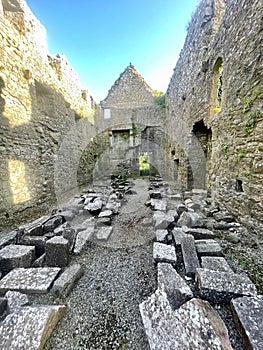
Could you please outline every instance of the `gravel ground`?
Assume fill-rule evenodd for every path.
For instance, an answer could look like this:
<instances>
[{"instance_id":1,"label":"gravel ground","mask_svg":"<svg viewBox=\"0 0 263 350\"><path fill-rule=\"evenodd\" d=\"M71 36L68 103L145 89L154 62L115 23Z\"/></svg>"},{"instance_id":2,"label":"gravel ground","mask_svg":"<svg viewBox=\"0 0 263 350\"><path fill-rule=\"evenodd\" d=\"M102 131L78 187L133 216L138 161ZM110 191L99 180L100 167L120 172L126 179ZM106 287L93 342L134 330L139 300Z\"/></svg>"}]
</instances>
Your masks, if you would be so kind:
<instances>
[{"instance_id":1,"label":"gravel ground","mask_svg":"<svg viewBox=\"0 0 263 350\"><path fill-rule=\"evenodd\" d=\"M148 342L143 327L139 311L139 304L154 292L156 288L156 271L152 255L152 243L154 235L153 227L141 227L146 219L151 217L151 212L144 205L148 194L147 183L142 180L136 180L135 187L137 194L129 196L128 201L122 208L113 225L114 229L110 239L106 242L102 243L95 240L88 246L86 250L76 261L83 265L85 273L67 299L62 301L68 305L68 311L45 346L45 350L58 349L70 350L81 349L135 349L149 350Z\"/></svg>"}]
</instances>

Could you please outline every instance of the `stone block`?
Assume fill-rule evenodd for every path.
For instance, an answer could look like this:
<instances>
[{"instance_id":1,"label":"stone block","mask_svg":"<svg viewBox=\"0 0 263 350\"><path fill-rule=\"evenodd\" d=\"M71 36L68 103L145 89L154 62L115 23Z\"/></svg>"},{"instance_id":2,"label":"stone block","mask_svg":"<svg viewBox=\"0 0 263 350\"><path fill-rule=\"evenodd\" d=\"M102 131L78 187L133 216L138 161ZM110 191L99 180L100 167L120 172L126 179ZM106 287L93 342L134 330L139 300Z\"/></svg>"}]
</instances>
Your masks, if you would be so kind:
<instances>
[{"instance_id":1,"label":"stone block","mask_svg":"<svg viewBox=\"0 0 263 350\"><path fill-rule=\"evenodd\" d=\"M174 218L160 211L156 211L156 213L154 213L153 217L155 228L156 229L165 229L174 222Z\"/></svg>"},{"instance_id":2,"label":"stone block","mask_svg":"<svg viewBox=\"0 0 263 350\"><path fill-rule=\"evenodd\" d=\"M196 269L200 267L200 265L197 254L195 245L195 241L192 235L187 235L182 239L181 244L181 246L186 275L190 277L194 277L196 272Z\"/></svg>"},{"instance_id":3,"label":"stone block","mask_svg":"<svg viewBox=\"0 0 263 350\"><path fill-rule=\"evenodd\" d=\"M162 193L159 191L150 191L149 194L150 198L157 199L161 199L162 197Z\"/></svg>"},{"instance_id":4,"label":"stone block","mask_svg":"<svg viewBox=\"0 0 263 350\"><path fill-rule=\"evenodd\" d=\"M55 215L47 220L43 225L43 231L44 233L48 232L53 231L59 226L63 224L65 221L64 217L60 215Z\"/></svg>"},{"instance_id":5,"label":"stone block","mask_svg":"<svg viewBox=\"0 0 263 350\"><path fill-rule=\"evenodd\" d=\"M57 323L64 315L66 308L67 307L58 305L59 306L40 306L24 307L6 317L0 326L0 348L3 350L9 350L13 349L18 350L40 350L44 348L44 345L51 335Z\"/></svg>"},{"instance_id":6,"label":"stone block","mask_svg":"<svg viewBox=\"0 0 263 350\"><path fill-rule=\"evenodd\" d=\"M110 236L112 232L113 228L112 227L108 227L107 226L99 228L96 234L97 239L100 240L107 240Z\"/></svg>"},{"instance_id":7,"label":"stone block","mask_svg":"<svg viewBox=\"0 0 263 350\"><path fill-rule=\"evenodd\" d=\"M84 249L91 238L94 232L94 228L92 226L87 228L86 229L86 230L78 232L77 236L76 237L75 244L73 252L77 255L81 253L83 249Z\"/></svg>"},{"instance_id":8,"label":"stone block","mask_svg":"<svg viewBox=\"0 0 263 350\"><path fill-rule=\"evenodd\" d=\"M2 297L0 297L0 319L1 321L1 316L4 314L7 309L7 299Z\"/></svg>"},{"instance_id":9,"label":"stone block","mask_svg":"<svg viewBox=\"0 0 263 350\"><path fill-rule=\"evenodd\" d=\"M263 348L263 295L252 297L242 297L231 300L231 306L234 317L240 332L244 339L245 349L262 350Z\"/></svg>"},{"instance_id":10,"label":"stone block","mask_svg":"<svg viewBox=\"0 0 263 350\"><path fill-rule=\"evenodd\" d=\"M53 293L57 296L62 297L66 297L71 291L74 287L77 282L81 277L83 275L83 271L80 264L74 264L66 268L66 269L54 283L52 290Z\"/></svg>"},{"instance_id":11,"label":"stone block","mask_svg":"<svg viewBox=\"0 0 263 350\"><path fill-rule=\"evenodd\" d=\"M156 230L156 239L158 242L162 242L162 243L166 241L166 237L168 233L168 231L164 229L158 229L160 230Z\"/></svg>"},{"instance_id":12,"label":"stone block","mask_svg":"<svg viewBox=\"0 0 263 350\"><path fill-rule=\"evenodd\" d=\"M154 242L153 245L153 257L156 262L160 262L175 263L177 262L177 258L174 246L163 244L158 242Z\"/></svg>"},{"instance_id":13,"label":"stone block","mask_svg":"<svg viewBox=\"0 0 263 350\"><path fill-rule=\"evenodd\" d=\"M53 282L57 276L61 269L56 267L45 267L43 268L18 268L11 271L3 278L0 281L0 293L5 293L10 290L28 294L46 294L50 288Z\"/></svg>"},{"instance_id":14,"label":"stone block","mask_svg":"<svg viewBox=\"0 0 263 350\"><path fill-rule=\"evenodd\" d=\"M26 235L31 235L36 236L43 235L43 225L49 218L49 216L44 216L30 223L25 224L20 226L18 230L18 234L19 236Z\"/></svg>"},{"instance_id":15,"label":"stone block","mask_svg":"<svg viewBox=\"0 0 263 350\"><path fill-rule=\"evenodd\" d=\"M0 240L0 249L1 249L6 246L10 244L14 244L16 243L17 235L17 231L11 231L11 232L4 234L1 235Z\"/></svg>"},{"instance_id":16,"label":"stone block","mask_svg":"<svg viewBox=\"0 0 263 350\"><path fill-rule=\"evenodd\" d=\"M195 239L211 239L215 238L215 234L210 230L203 228L190 228L186 226L183 226L182 228L185 233L193 235Z\"/></svg>"},{"instance_id":17,"label":"stone block","mask_svg":"<svg viewBox=\"0 0 263 350\"><path fill-rule=\"evenodd\" d=\"M70 210L64 210L60 212L60 214L65 220L69 222L73 220L76 214L75 214Z\"/></svg>"},{"instance_id":18,"label":"stone block","mask_svg":"<svg viewBox=\"0 0 263 350\"><path fill-rule=\"evenodd\" d=\"M180 227L186 226L192 228L190 227L195 227L200 225L200 219L201 219L200 215L194 212L185 212L187 211L183 212L177 222L177 225Z\"/></svg>"},{"instance_id":19,"label":"stone block","mask_svg":"<svg viewBox=\"0 0 263 350\"><path fill-rule=\"evenodd\" d=\"M64 238L60 236L57 236L50 239L46 242L46 262L47 266L49 266L64 267L68 265L69 261L69 241Z\"/></svg>"},{"instance_id":20,"label":"stone block","mask_svg":"<svg viewBox=\"0 0 263 350\"><path fill-rule=\"evenodd\" d=\"M110 218L113 214L114 213L110 210L104 210L103 212L102 210L98 216L98 218L106 218L104 217Z\"/></svg>"},{"instance_id":21,"label":"stone block","mask_svg":"<svg viewBox=\"0 0 263 350\"><path fill-rule=\"evenodd\" d=\"M201 256L222 256L222 252L221 247L216 241L207 239L209 240L197 240L195 241L197 253Z\"/></svg>"},{"instance_id":22,"label":"stone block","mask_svg":"<svg viewBox=\"0 0 263 350\"><path fill-rule=\"evenodd\" d=\"M201 262L202 268L210 269L211 270L229 272L233 272L232 270L226 261L223 257L216 257L204 256L201 258Z\"/></svg>"},{"instance_id":23,"label":"stone block","mask_svg":"<svg viewBox=\"0 0 263 350\"><path fill-rule=\"evenodd\" d=\"M37 259L33 262L32 267L44 267L45 260L46 254L41 255L38 259Z\"/></svg>"},{"instance_id":24,"label":"stone block","mask_svg":"<svg viewBox=\"0 0 263 350\"><path fill-rule=\"evenodd\" d=\"M109 202L107 203L105 208L112 211L114 214L118 214L119 210L121 206L121 203L117 202Z\"/></svg>"},{"instance_id":25,"label":"stone block","mask_svg":"<svg viewBox=\"0 0 263 350\"><path fill-rule=\"evenodd\" d=\"M217 313L208 302L198 299L192 299L186 303L177 310L173 310L170 305L166 293L162 288L158 288L154 294L150 298L139 305L140 310L145 330L151 350L191 349L206 350L232 350L227 330L222 320Z\"/></svg>"},{"instance_id":26,"label":"stone block","mask_svg":"<svg viewBox=\"0 0 263 350\"><path fill-rule=\"evenodd\" d=\"M220 302L225 303L229 302L232 298L242 296L255 296L257 293L256 287L247 276L227 272L208 270L210 269L199 268L196 272L196 281L202 297L207 300L217 303Z\"/></svg>"},{"instance_id":27,"label":"stone block","mask_svg":"<svg viewBox=\"0 0 263 350\"><path fill-rule=\"evenodd\" d=\"M187 301L192 298L193 298L193 294L190 288L185 281L176 271L171 264L165 263L158 263L158 288L161 288L161 284L166 292L168 298L171 305L174 309L178 308Z\"/></svg>"},{"instance_id":28,"label":"stone block","mask_svg":"<svg viewBox=\"0 0 263 350\"><path fill-rule=\"evenodd\" d=\"M33 261L35 254L35 247L33 246L15 245L9 245L7 246L6 246L0 250L0 267L1 271L5 274L9 272L11 270L17 267L30 267Z\"/></svg>"},{"instance_id":29,"label":"stone block","mask_svg":"<svg viewBox=\"0 0 263 350\"><path fill-rule=\"evenodd\" d=\"M47 237L45 236L25 236L22 241L23 244L25 245L34 246L35 248L36 257L37 256L39 256L45 253L45 247L47 239Z\"/></svg>"},{"instance_id":30,"label":"stone block","mask_svg":"<svg viewBox=\"0 0 263 350\"><path fill-rule=\"evenodd\" d=\"M95 214L100 212L102 208L103 204L103 201L100 199L98 198L94 200L94 202L89 203L86 205L85 205L84 209L88 210L90 212Z\"/></svg>"},{"instance_id":31,"label":"stone block","mask_svg":"<svg viewBox=\"0 0 263 350\"><path fill-rule=\"evenodd\" d=\"M168 216L172 216L174 219L174 221L177 221L179 217L179 216L176 210L175 209L172 209L168 210L167 214Z\"/></svg>"},{"instance_id":32,"label":"stone block","mask_svg":"<svg viewBox=\"0 0 263 350\"><path fill-rule=\"evenodd\" d=\"M227 212L223 211L219 211L215 213L214 212L213 216L215 220L220 222L221 221L228 223L234 222L235 220L233 216Z\"/></svg>"},{"instance_id":33,"label":"stone block","mask_svg":"<svg viewBox=\"0 0 263 350\"><path fill-rule=\"evenodd\" d=\"M167 208L167 201L165 200L155 199L151 199L151 206L153 209L154 210L164 212L166 212Z\"/></svg>"},{"instance_id":34,"label":"stone block","mask_svg":"<svg viewBox=\"0 0 263 350\"><path fill-rule=\"evenodd\" d=\"M11 313L16 311L21 307L29 304L29 300L27 295L19 292L13 291L9 291L5 294L5 298L7 299L8 308L8 312Z\"/></svg>"},{"instance_id":35,"label":"stone block","mask_svg":"<svg viewBox=\"0 0 263 350\"><path fill-rule=\"evenodd\" d=\"M180 246L182 242L182 241L185 237L186 235L182 229L182 228L175 227L172 231L173 239L174 237L175 244Z\"/></svg>"},{"instance_id":36,"label":"stone block","mask_svg":"<svg viewBox=\"0 0 263 350\"><path fill-rule=\"evenodd\" d=\"M112 221L111 217L100 217L102 218L98 218L97 223L96 222L97 227L106 226L104 225L108 226L111 226Z\"/></svg>"}]
</instances>

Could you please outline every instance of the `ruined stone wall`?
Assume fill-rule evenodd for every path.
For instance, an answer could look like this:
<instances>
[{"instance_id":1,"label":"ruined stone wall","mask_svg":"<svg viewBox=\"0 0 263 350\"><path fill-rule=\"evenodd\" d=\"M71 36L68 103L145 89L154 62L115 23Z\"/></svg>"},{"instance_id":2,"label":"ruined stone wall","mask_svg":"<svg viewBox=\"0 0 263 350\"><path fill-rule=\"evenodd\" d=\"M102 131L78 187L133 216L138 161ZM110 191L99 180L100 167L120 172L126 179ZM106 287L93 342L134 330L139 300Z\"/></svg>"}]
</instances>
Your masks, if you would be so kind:
<instances>
[{"instance_id":1,"label":"ruined stone wall","mask_svg":"<svg viewBox=\"0 0 263 350\"><path fill-rule=\"evenodd\" d=\"M168 111L167 132L187 156L191 167L193 178L192 187L206 187L211 190L215 201L232 212L245 224L255 229L263 225L263 203L262 196L263 170L263 152L262 78L262 2L258 0L249 1L243 0L202 0L189 26L187 38L169 85L166 96ZM197 136L201 134L197 129L201 122L207 129L208 151L205 153L204 144Z\"/></svg>"},{"instance_id":2,"label":"ruined stone wall","mask_svg":"<svg viewBox=\"0 0 263 350\"><path fill-rule=\"evenodd\" d=\"M93 115L90 97L82 94L80 82L78 77L64 56L51 56L48 51L45 36L45 30L39 22L33 15L23 0L1 0L0 15L0 162L0 226L9 226L24 220L28 217L36 216L49 209L51 204L56 204L58 192L61 196L78 184L76 175L81 149L85 147L93 133L92 129Z\"/></svg>"}]
</instances>

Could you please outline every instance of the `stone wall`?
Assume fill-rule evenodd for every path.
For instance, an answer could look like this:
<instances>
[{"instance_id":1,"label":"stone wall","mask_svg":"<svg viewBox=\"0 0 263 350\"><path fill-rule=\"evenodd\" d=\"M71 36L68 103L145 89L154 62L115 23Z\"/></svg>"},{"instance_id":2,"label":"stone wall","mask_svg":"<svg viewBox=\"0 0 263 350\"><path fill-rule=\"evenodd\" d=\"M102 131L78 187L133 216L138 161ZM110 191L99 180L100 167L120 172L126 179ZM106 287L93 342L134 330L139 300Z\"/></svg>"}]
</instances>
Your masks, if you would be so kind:
<instances>
[{"instance_id":1,"label":"stone wall","mask_svg":"<svg viewBox=\"0 0 263 350\"><path fill-rule=\"evenodd\" d=\"M23 0L2 0L0 8L0 37L1 44L0 53L0 200L0 225L4 227L19 223L29 217L37 216L44 211L49 210L51 205L57 203L57 194L61 196L77 185L76 174L79 159L75 160L74 155L78 155L79 149L85 148L93 132L92 127L93 120L92 101L88 94L83 95L78 77L64 56L59 55L51 56L48 51L45 36L45 29L34 16Z\"/></svg>"},{"instance_id":2,"label":"stone wall","mask_svg":"<svg viewBox=\"0 0 263 350\"><path fill-rule=\"evenodd\" d=\"M262 2L258 0L249 1L243 0L202 0L199 5L189 25L187 38L169 85L166 96L168 112L167 123L167 132L170 136L185 153L190 163L193 179L192 187L207 187L212 193L214 200L229 210L245 224L253 229L263 226L263 214L262 191L263 176L262 155L263 148L262 81Z\"/></svg>"}]
</instances>

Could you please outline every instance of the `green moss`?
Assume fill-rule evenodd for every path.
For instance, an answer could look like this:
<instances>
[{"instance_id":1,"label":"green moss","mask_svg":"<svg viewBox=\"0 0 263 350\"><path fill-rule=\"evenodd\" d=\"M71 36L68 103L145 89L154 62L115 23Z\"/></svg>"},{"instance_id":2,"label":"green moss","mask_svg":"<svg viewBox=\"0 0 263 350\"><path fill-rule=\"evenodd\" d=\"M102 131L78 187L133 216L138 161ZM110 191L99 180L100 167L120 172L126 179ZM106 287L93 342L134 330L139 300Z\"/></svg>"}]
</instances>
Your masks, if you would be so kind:
<instances>
[{"instance_id":1,"label":"green moss","mask_svg":"<svg viewBox=\"0 0 263 350\"><path fill-rule=\"evenodd\" d=\"M260 90L254 90L251 95L246 97L243 103L243 111L244 113L250 110L254 102L257 98L263 98L263 95Z\"/></svg>"}]
</instances>

